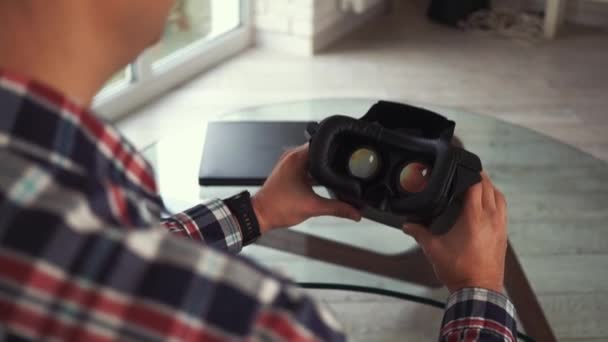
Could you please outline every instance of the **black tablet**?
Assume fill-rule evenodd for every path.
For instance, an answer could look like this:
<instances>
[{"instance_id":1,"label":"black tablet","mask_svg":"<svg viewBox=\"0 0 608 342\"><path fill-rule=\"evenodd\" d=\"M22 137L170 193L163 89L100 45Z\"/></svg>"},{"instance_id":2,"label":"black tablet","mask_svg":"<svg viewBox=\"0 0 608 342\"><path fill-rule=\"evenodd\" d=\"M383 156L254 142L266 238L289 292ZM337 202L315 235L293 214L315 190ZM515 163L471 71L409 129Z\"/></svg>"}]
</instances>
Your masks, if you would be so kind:
<instances>
[{"instance_id":1,"label":"black tablet","mask_svg":"<svg viewBox=\"0 0 608 342\"><path fill-rule=\"evenodd\" d=\"M199 174L199 185L204 186L243 186L262 185L283 152L306 142L305 133L307 122L287 121L280 122L272 121L215 121L208 124Z\"/></svg>"}]
</instances>

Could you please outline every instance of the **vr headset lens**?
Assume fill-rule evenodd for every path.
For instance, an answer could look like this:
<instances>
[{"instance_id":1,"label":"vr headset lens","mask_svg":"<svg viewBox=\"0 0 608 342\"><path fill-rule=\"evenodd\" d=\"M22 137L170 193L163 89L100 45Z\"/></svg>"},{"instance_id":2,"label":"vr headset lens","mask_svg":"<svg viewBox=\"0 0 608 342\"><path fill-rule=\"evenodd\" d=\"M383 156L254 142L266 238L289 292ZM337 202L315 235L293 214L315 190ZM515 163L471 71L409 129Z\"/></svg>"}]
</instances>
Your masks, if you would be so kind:
<instances>
[{"instance_id":1,"label":"vr headset lens","mask_svg":"<svg viewBox=\"0 0 608 342\"><path fill-rule=\"evenodd\" d=\"M380 171L382 161L380 155L373 149L369 147L361 147L354 150L349 157L347 169L351 176L362 181L369 181L376 177ZM398 185L401 191L408 193L419 193L425 190L429 182L433 168L423 162L410 162L402 166L398 171Z\"/></svg>"},{"instance_id":2,"label":"vr headset lens","mask_svg":"<svg viewBox=\"0 0 608 342\"><path fill-rule=\"evenodd\" d=\"M402 190L409 193L418 193L424 191L427 186L431 176L432 168L425 164L417 162L413 162L404 166L401 170L399 178L399 184Z\"/></svg>"},{"instance_id":3,"label":"vr headset lens","mask_svg":"<svg viewBox=\"0 0 608 342\"><path fill-rule=\"evenodd\" d=\"M380 171L382 162L378 153L370 147L362 147L354 150L349 157L347 169L351 176L363 181L367 181L372 179L377 176ZM428 165L421 162L410 162L401 167L398 174L398 183L401 191L408 193L418 193L425 190L429 182L432 172L432 168Z\"/></svg>"},{"instance_id":4,"label":"vr headset lens","mask_svg":"<svg viewBox=\"0 0 608 342\"><path fill-rule=\"evenodd\" d=\"M351 175L357 178L364 180L368 180L376 176L380 169L380 160L378 154L374 150L367 148L357 148L351 155L348 162L348 170Z\"/></svg>"}]
</instances>

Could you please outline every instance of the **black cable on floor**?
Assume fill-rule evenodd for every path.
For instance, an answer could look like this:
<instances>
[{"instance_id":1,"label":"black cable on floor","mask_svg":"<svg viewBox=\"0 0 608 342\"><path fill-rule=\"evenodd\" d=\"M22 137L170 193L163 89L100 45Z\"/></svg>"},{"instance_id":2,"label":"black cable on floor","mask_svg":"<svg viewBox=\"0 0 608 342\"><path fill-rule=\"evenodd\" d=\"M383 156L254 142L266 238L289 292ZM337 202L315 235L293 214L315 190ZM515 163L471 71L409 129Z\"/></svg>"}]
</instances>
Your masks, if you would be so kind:
<instances>
[{"instance_id":1,"label":"black cable on floor","mask_svg":"<svg viewBox=\"0 0 608 342\"><path fill-rule=\"evenodd\" d=\"M357 292L368 293L391 297L414 302L442 309L445 309L445 303L432 299L423 297L395 291L364 286L350 285L331 283L296 283L303 288L312 289L341 290ZM519 339L525 342L535 342L535 340L529 336L520 332L516 332Z\"/></svg>"}]
</instances>

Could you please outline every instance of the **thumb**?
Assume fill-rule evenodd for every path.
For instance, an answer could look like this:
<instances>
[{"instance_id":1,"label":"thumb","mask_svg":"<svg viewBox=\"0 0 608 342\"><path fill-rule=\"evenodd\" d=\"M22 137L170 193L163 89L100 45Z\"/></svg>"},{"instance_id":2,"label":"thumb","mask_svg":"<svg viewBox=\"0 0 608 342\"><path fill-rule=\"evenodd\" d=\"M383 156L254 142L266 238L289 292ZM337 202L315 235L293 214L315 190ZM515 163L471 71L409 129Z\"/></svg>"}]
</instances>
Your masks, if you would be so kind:
<instances>
[{"instance_id":1,"label":"thumb","mask_svg":"<svg viewBox=\"0 0 608 342\"><path fill-rule=\"evenodd\" d=\"M428 240L432 235L427 229L427 228L419 224L413 223L407 223L403 225L402 230L408 235L409 235L414 238L417 242L422 243Z\"/></svg>"},{"instance_id":2,"label":"thumb","mask_svg":"<svg viewBox=\"0 0 608 342\"><path fill-rule=\"evenodd\" d=\"M320 216L325 215L339 217L352 220L357 222L361 220L361 213L357 209L350 205L344 202L338 200L334 200L321 197L317 197L315 207L315 213Z\"/></svg>"}]
</instances>

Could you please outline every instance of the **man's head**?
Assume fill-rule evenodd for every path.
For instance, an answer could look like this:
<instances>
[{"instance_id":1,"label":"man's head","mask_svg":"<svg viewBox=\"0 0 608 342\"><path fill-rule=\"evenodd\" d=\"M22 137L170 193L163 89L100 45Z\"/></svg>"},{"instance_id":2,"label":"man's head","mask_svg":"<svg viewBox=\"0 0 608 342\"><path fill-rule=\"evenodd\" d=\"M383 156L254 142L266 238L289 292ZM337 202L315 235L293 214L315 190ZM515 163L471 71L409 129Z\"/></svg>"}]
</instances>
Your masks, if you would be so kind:
<instances>
[{"instance_id":1,"label":"man's head","mask_svg":"<svg viewBox=\"0 0 608 342\"><path fill-rule=\"evenodd\" d=\"M87 103L108 78L131 61L144 50L158 41L162 35L166 20L175 0L55 0L51 1L37 0L0 0L0 68L6 68L21 72L55 86L69 95L79 98Z\"/></svg>"}]
</instances>

